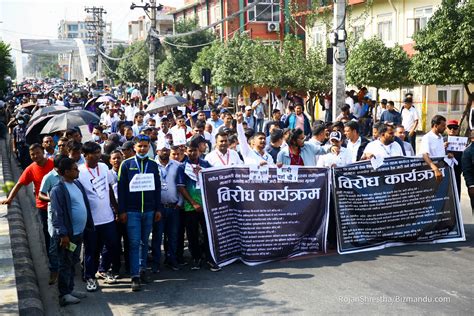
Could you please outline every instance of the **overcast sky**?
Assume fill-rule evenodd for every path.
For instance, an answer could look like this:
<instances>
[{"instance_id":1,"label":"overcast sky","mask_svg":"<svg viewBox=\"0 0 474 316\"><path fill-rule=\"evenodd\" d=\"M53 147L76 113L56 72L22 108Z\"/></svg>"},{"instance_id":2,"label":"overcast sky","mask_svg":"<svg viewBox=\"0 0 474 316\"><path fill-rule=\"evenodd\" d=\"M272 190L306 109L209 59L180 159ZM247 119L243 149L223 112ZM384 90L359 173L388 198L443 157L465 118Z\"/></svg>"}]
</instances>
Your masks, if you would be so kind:
<instances>
[{"instance_id":1,"label":"overcast sky","mask_svg":"<svg viewBox=\"0 0 474 316\"><path fill-rule=\"evenodd\" d=\"M84 20L86 14L83 9L87 6L102 6L107 12L104 19L108 22L112 22L112 31L114 39L128 40L128 22L135 19L139 16L144 15L144 11L141 9L130 10L130 6L133 2L138 5L143 4L142 0L0 0L0 39L10 44L14 47L17 47L16 41L21 38L28 39L52 39L57 38L57 30L60 19L71 20ZM158 3L168 6L179 7L183 5L184 0L162 0Z\"/></svg>"}]
</instances>

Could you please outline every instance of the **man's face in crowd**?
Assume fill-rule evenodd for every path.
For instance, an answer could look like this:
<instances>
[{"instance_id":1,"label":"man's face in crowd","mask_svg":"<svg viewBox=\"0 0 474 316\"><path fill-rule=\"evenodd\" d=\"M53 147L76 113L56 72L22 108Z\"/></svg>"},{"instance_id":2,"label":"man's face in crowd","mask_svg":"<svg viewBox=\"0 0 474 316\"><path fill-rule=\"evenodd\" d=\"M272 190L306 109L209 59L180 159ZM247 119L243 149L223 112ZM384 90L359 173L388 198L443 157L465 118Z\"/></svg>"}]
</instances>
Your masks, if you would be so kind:
<instances>
[{"instance_id":1,"label":"man's face in crowd","mask_svg":"<svg viewBox=\"0 0 474 316\"><path fill-rule=\"evenodd\" d=\"M150 131L150 137L152 141L156 141L158 137L158 132L155 128L154 130Z\"/></svg>"},{"instance_id":2,"label":"man's face in crowd","mask_svg":"<svg viewBox=\"0 0 474 316\"><path fill-rule=\"evenodd\" d=\"M216 146L218 150L222 153L226 153L229 146L228 139L228 137L223 135L219 135L216 140Z\"/></svg>"},{"instance_id":3,"label":"man's face in crowd","mask_svg":"<svg viewBox=\"0 0 474 316\"><path fill-rule=\"evenodd\" d=\"M251 109L247 109L245 112L246 116L249 117L251 116L252 112L252 110Z\"/></svg>"},{"instance_id":4,"label":"man's face in crowd","mask_svg":"<svg viewBox=\"0 0 474 316\"><path fill-rule=\"evenodd\" d=\"M379 136L378 129L376 128L372 128L372 138L375 140L379 138Z\"/></svg>"},{"instance_id":5,"label":"man's face in crowd","mask_svg":"<svg viewBox=\"0 0 474 316\"><path fill-rule=\"evenodd\" d=\"M198 114L197 118L198 120L202 120L204 121L206 120L206 116L205 113L202 112Z\"/></svg>"},{"instance_id":6,"label":"man's face in crowd","mask_svg":"<svg viewBox=\"0 0 474 316\"><path fill-rule=\"evenodd\" d=\"M388 127L387 131L386 132L381 134L380 136L380 140L384 145L388 145L392 143L394 140L394 131L392 127Z\"/></svg>"},{"instance_id":7,"label":"man's face in crowd","mask_svg":"<svg viewBox=\"0 0 474 316\"><path fill-rule=\"evenodd\" d=\"M179 148L177 148L172 150L171 150L170 154L170 158L173 160L178 161L180 161L180 152Z\"/></svg>"},{"instance_id":8,"label":"man's face in crowd","mask_svg":"<svg viewBox=\"0 0 474 316\"><path fill-rule=\"evenodd\" d=\"M253 138L254 141L254 145L259 149L263 149L265 147L266 143L266 139L264 135L259 135Z\"/></svg>"},{"instance_id":9,"label":"man's face in crowd","mask_svg":"<svg viewBox=\"0 0 474 316\"><path fill-rule=\"evenodd\" d=\"M145 141L140 141L135 144L134 147L136 153L141 155L145 155L148 153L150 145L149 142Z\"/></svg>"},{"instance_id":10,"label":"man's face in crowd","mask_svg":"<svg viewBox=\"0 0 474 316\"><path fill-rule=\"evenodd\" d=\"M225 115L224 119L224 123L226 126L230 126L232 122L232 116L230 115Z\"/></svg>"},{"instance_id":11,"label":"man's face in crowd","mask_svg":"<svg viewBox=\"0 0 474 316\"><path fill-rule=\"evenodd\" d=\"M449 125L448 127L447 125L448 132L448 136L458 136L459 134L459 126L457 125Z\"/></svg>"},{"instance_id":12,"label":"man's face in crowd","mask_svg":"<svg viewBox=\"0 0 474 316\"><path fill-rule=\"evenodd\" d=\"M186 153L188 157L191 161L195 161L197 160L199 156L199 152L198 148L192 147L187 147L186 149Z\"/></svg>"},{"instance_id":13,"label":"man's face in crowd","mask_svg":"<svg viewBox=\"0 0 474 316\"><path fill-rule=\"evenodd\" d=\"M405 108L408 109L410 108L412 104L410 103L412 102L405 102L404 105Z\"/></svg>"},{"instance_id":14,"label":"man's face in crowd","mask_svg":"<svg viewBox=\"0 0 474 316\"><path fill-rule=\"evenodd\" d=\"M92 153L91 153L84 155L84 157L88 165L90 165L95 166L99 161L101 157L101 151L99 148L98 150Z\"/></svg>"},{"instance_id":15,"label":"man's face in crowd","mask_svg":"<svg viewBox=\"0 0 474 316\"><path fill-rule=\"evenodd\" d=\"M295 107L295 111L296 115L298 115L302 114L303 110L302 106L299 105Z\"/></svg>"},{"instance_id":16,"label":"man's face in crowd","mask_svg":"<svg viewBox=\"0 0 474 316\"><path fill-rule=\"evenodd\" d=\"M133 130L129 128L128 127L125 131L125 135L123 135L127 138L125 139L131 139L133 136Z\"/></svg>"},{"instance_id":17,"label":"man's face in crowd","mask_svg":"<svg viewBox=\"0 0 474 316\"><path fill-rule=\"evenodd\" d=\"M74 180L78 178L79 176L79 172L78 165L75 163L74 163L71 168L70 170L65 170L64 175L65 178L70 180Z\"/></svg>"},{"instance_id":18,"label":"man's face in crowd","mask_svg":"<svg viewBox=\"0 0 474 316\"><path fill-rule=\"evenodd\" d=\"M136 118L137 125L138 123L140 126L143 122L143 117L142 115L138 115Z\"/></svg>"},{"instance_id":19,"label":"man's face in crowd","mask_svg":"<svg viewBox=\"0 0 474 316\"><path fill-rule=\"evenodd\" d=\"M123 157L121 153L113 153L110 157L109 161L113 168L117 170L120 166L121 163L123 159Z\"/></svg>"},{"instance_id":20,"label":"man's face in crowd","mask_svg":"<svg viewBox=\"0 0 474 316\"><path fill-rule=\"evenodd\" d=\"M33 162L37 162L37 163L43 160L44 158L44 150L40 148L36 148L34 149L29 151L30 157Z\"/></svg>"},{"instance_id":21,"label":"man's face in crowd","mask_svg":"<svg viewBox=\"0 0 474 316\"><path fill-rule=\"evenodd\" d=\"M305 136L306 135L302 134L297 138L296 143L296 144L298 147L302 147L304 146Z\"/></svg>"},{"instance_id":22,"label":"man's face in crowd","mask_svg":"<svg viewBox=\"0 0 474 316\"><path fill-rule=\"evenodd\" d=\"M48 149L54 149L55 146L53 138L51 136L47 136L43 138L43 140L42 144L43 148Z\"/></svg>"},{"instance_id":23,"label":"man's face in crowd","mask_svg":"<svg viewBox=\"0 0 474 316\"><path fill-rule=\"evenodd\" d=\"M124 159L127 159L134 156L135 154L134 150L132 149L122 149L122 154L123 152Z\"/></svg>"},{"instance_id":24,"label":"man's face in crowd","mask_svg":"<svg viewBox=\"0 0 474 316\"><path fill-rule=\"evenodd\" d=\"M195 134L200 135L204 135L204 129L202 128L194 127L193 131L194 133Z\"/></svg>"},{"instance_id":25,"label":"man's face in crowd","mask_svg":"<svg viewBox=\"0 0 474 316\"><path fill-rule=\"evenodd\" d=\"M446 129L446 121L440 121L442 122L438 125L435 125L436 129L439 134L443 134Z\"/></svg>"},{"instance_id":26,"label":"man's face in crowd","mask_svg":"<svg viewBox=\"0 0 474 316\"><path fill-rule=\"evenodd\" d=\"M58 149L60 154L64 155L68 155L67 147L66 146L66 142L61 140L59 140L58 143Z\"/></svg>"},{"instance_id":27,"label":"man's face in crowd","mask_svg":"<svg viewBox=\"0 0 474 316\"><path fill-rule=\"evenodd\" d=\"M348 139L352 141L357 137L357 133L356 131L351 129L350 127L346 126L344 128L344 134L346 137Z\"/></svg>"},{"instance_id":28,"label":"man's face in crowd","mask_svg":"<svg viewBox=\"0 0 474 316\"><path fill-rule=\"evenodd\" d=\"M402 140L403 141L405 141L405 131L404 127L397 127L395 132L395 136L396 136Z\"/></svg>"},{"instance_id":29,"label":"man's face in crowd","mask_svg":"<svg viewBox=\"0 0 474 316\"><path fill-rule=\"evenodd\" d=\"M69 158L70 158L76 162L78 162L80 160L81 156L81 151L79 150L73 150L69 151Z\"/></svg>"},{"instance_id":30,"label":"man's face in crowd","mask_svg":"<svg viewBox=\"0 0 474 316\"><path fill-rule=\"evenodd\" d=\"M177 121L177 125L181 127L185 127L186 126L184 118L179 118Z\"/></svg>"},{"instance_id":31,"label":"man's face in crowd","mask_svg":"<svg viewBox=\"0 0 474 316\"><path fill-rule=\"evenodd\" d=\"M279 121L281 118L281 113L279 110L277 113L276 111L273 115L273 119L276 121Z\"/></svg>"},{"instance_id":32,"label":"man's face in crowd","mask_svg":"<svg viewBox=\"0 0 474 316\"><path fill-rule=\"evenodd\" d=\"M211 112L211 116L212 120L217 121L218 119L218 114L214 112Z\"/></svg>"},{"instance_id":33,"label":"man's face in crowd","mask_svg":"<svg viewBox=\"0 0 474 316\"><path fill-rule=\"evenodd\" d=\"M82 136L79 132L75 132L72 136L72 139L77 142L80 143L82 143Z\"/></svg>"},{"instance_id":34,"label":"man's face in crowd","mask_svg":"<svg viewBox=\"0 0 474 316\"><path fill-rule=\"evenodd\" d=\"M161 121L161 128L165 130L166 131L167 131L170 125L169 126L170 122L167 120L163 121Z\"/></svg>"},{"instance_id":35,"label":"man's face in crowd","mask_svg":"<svg viewBox=\"0 0 474 316\"><path fill-rule=\"evenodd\" d=\"M387 103L386 109L389 111L393 111L394 109L394 105L390 104L392 103Z\"/></svg>"},{"instance_id":36,"label":"man's face in crowd","mask_svg":"<svg viewBox=\"0 0 474 316\"><path fill-rule=\"evenodd\" d=\"M156 120L152 119L149 120L147 125L151 127L156 127Z\"/></svg>"},{"instance_id":37,"label":"man's face in crowd","mask_svg":"<svg viewBox=\"0 0 474 316\"><path fill-rule=\"evenodd\" d=\"M162 149L157 151L157 153L159 157L160 160L165 161L169 160L170 156L170 149L164 148Z\"/></svg>"},{"instance_id":38,"label":"man's face in crowd","mask_svg":"<svg viewBox=\"0 0 474 316\"><path fill-rule=\"evenodd\" d=\"M94 127L92 134L97 136L101 138L102 136L102 132L99 130L95 128Z\"/></svg>"},{"instance_id":39,"label":"man's face in crowd","mask_svg":"<svg viewBox=\"0 0 474 316\"><path fill-rule=\"evenodd\" d=\"M211 124L206 124L205 129L205 131L211 134L212 134L213 128Z\"/></svg>"}]
</instances>

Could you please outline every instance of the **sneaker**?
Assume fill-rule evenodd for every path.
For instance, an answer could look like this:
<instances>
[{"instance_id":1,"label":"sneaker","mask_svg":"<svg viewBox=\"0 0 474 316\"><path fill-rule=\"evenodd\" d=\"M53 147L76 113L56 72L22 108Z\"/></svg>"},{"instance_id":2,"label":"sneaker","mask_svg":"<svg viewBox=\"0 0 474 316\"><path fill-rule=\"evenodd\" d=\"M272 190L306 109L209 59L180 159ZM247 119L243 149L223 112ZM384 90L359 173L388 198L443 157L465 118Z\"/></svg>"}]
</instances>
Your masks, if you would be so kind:
<instances>
[{"instance_id":1,"label":"sneaker","mask_svg":"<svg viewBox=\"0 0 474 316\"><path fill-rule=\"evenodd\" d=\"M174 271L178 271L180 270L179 266L175 263L170 261L168 261L166 265L172 270Z\"/></svg>"},{"instance_id":2,"label":"sneaker","mask_svg":"<svg viewBox=\"0 0 474 316\"><path fill-rule=\"evenodd\" d=\"M70 294L66 294L60 298L60 306L64 306L73 304L77 304L81 302L81 301L79 298L75 297L74 296Z\"/></svg>"},{"instance_id":3,"label":"sneaker","mask_svg":"<svg viewBox=\"0 0 474 316\"><path fill-rule=\"evenodd\" d=\"M56 283L58 278L58 272L51 272L50 275L48 283L50 285L52 285Z\"/></svg>"},{"instance_id":4,"label":"sneaker","mask_svg":"<svg viewBox=\"0 0 474 316\"><path fill-rule=\"evenodd\" d=\"M158 264L153 263L152 266L152 270L151 268L152 273L156 274L160 272L160 265Z\"/></svg>"},{"instance_id":5,"label":"sneaker","mask_svg":"<svg viewBox=\"0 0 474 316\"><path fill-rule=\"evenodd\" d=\"M105 280L107 278L107 274L108 273L99 271L95 274L95 278L97 279L101 279Z\"/></svg>"},{"instance_id":6,"label":"sneaker","mask_svg":"<svg viewBox=\"0 0 474 316\"><path fill-rule=\"evenodd\" d=\"M145 284L150 283L151 281L150 277L149 277L148 273L147 273L144 271L143 270L140 274L140 281Z\"/></svg>"},{"instance_id":7,"label":"sneaker","mask_svg":"<svg viewBox=\"0 0 474 316\"><path fill-rule=\"evenodd\" d=\"M188 262L183 259L178 259L177 262L179 266L184 266L188 265Z\"/></svg>"},{"instance_id":8,"label":"sneaker","mask_svg":"<svg viewBox=\"0 0 474 316\"><path fill-rule=\"evenodd\" d=\"M98 288L97 280L91 278L86 280L86 290L89 292L93 292L97 290Z\"/></svg>"},{"instance_id":9,"label":"sneaker","mask_svg":"<svg viewBox=\"0 0 474 316\"><path fill-rule=\"evenodd\" d=\"M73 291L69 294L79 299L83 299L87 297L87 294L85 292L77 291Z\"/></svg>"},{"instance_id":10,"label":"sneaker","mask_svg":"<svg viewBox=\"0 0 474 316\"><path fill-rule=\"evenodd\" d=\"M216 264L212 262L208 261L207 264L210 271L214 272L218 272L222 270L222 268L221 268Z\"/></svg>"},{"instance_id":11,"label":"sneaker","mask_svg":"<svg viewBox=\"0 0 474 316\"><path fill-rule=\"evenodd\" d=\"M201 266L201 260L199 259L193 259L192 265L191 266L191 270L200 270Z\"/></svg>"},{"instance_id":12,"label":"sneaker","mask_svg":"<svg viewBox=\"0 0 474 316\"><path fill-rule=\"evenodd\" d=\"M133 279L132 277L131 288L133 292L136 292L141 290L140 278L136 277L134 277Z\"/></svg>"},{"instance_id":13,"label":"sneaker","mask_svg":"<svg viewBox=\"0 0 474 316\"><path fill-rule=\"evenodd\" d=\"M106 275L106 277L104 282L107 284L116 284L118 282L116 276L110 272L107 272Z\"/></svg>"}]
</instances>

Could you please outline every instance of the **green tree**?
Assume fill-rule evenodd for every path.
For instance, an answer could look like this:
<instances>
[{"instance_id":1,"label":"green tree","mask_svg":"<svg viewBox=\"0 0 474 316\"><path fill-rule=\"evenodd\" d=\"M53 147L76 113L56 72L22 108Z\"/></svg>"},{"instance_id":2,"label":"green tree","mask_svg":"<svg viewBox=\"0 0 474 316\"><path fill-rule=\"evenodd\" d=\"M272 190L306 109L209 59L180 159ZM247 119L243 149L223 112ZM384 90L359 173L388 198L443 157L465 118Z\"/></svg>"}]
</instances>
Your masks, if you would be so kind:
<instances>
[{"instance_id":1,"label":"green tree","mask_svg":"<svg viewBox=\"0 0 474 316\"><path fill-rule=\"evenodd\" d=\"M124 53L125 56L132 55L128 58L122 59L119 63L117 69L120 79L126 82L143 83L147 81L148 75L149 60L148 53L148 49L144 41L138 41L127 47Z\"/></svg>"},{"instance_id":2,"label":"green tree","mask_svg":"<svg viewBox=\"0 0 474 316\"><path fill-rule=\"evenodd\" d=\"M0 41L0 95L6 92L7 86L6 82L5 81L5 76L13 76L14 74L12 71L13 67L13 63L12 58L10 53L11 49L9 45L2 41Z\"/></svg>"},{"instance_id":3,"label":"green tree","mask_svg":"<svg viewBox=\"0 0 474 316\"><path fill-rule=\"evenodd\" d=\"M34 54L28 56L28 61L25 67L25 73L33 77L37 77L39 76L51 78L58 78L62 76L62 72L58 63L58 56L53 54Z\"/></svg>"},{"instance_id":4,"label":"green tree","mask_svg":"<svg viewBox=\"0 0 474 316\"><path fill-rule=\"evenodd\" d=\"M392 48L386 47L381 39L374 37L373 38L364 40L359 43L350 54L346 69L347 81L351 84L359 86L368 86L377 88L377 99L379 89L384 89L393 90L410 83L409 76L409 71L411 62L408 56L398 44Z\"/></svg>"},{"instance_id":5,"label":"green tree","mask_svg":"<svg viewBox=\"0 0 474 316\"><path fill-rule=\"evenodd\" d=\"M224 48L221 42L215 41L211 46L207 46L202 49L197 55L196 60L192 64L190 75L191 81L196 84L201 85L202 83L202 69L205 68L211 69L211 81L214 85L214 79L213 75L219 64L216 58L216 55L219 50Z\"/></svg>"},{"instance_id":6,"label":"green tree","mask_svg":"<svg viewBox=\"0 0 474 316\"><path fill-rule=\"evenodd\" d=\"M308 94L307 111L313 120L314 120L315 105L316 107L315 100L316 95L319 95L324 92L331 90L332 84L332 66L326 63L325 51L323 51L322 47L314 47L307 50L304 76L306 80L305 83L305 87Z\"/></svg>"},{"instance_id":7,"label":"green tree","mask_svg":"<svg viewBox=\"0 0 474 316\"><path fill-rule=\"evenodd\" d=\"M413 78L418 82L422 84L435 84L440 85L463 84L464 88L468 95L468 101L460 124L469 113L472 105L473 95L469 88L469 84L474 82L474 69L473 65L474 55L474 43L473 39L474 29L474 1L443 0L441 7L433 14L425 28L415 34L415 48L417 52L414 56L411 71Z\"/></svg>"},{"instance_id":8,"label":"green tree","mask_svg":"<svg viewBox=\"0 0 474 316\"><path fill-rule=\"evenodd\" d=\"M192 63L196 60L198 53L204 48L203 44L209 43L215 40L215 36L209 31L202 31L190 35L177 37L167 37L162 44L165 50L166 56L157 69L157 79L171 84L188 86L192 83L191 74ZM184 33L196 30L198 26L197 20L184 20L176 23L176 33Z\"/></svg>"},{"instance_id":9,"label":"green tree","mask_svg":"<svg viewBox=\"0 0 474 316\"><path fill-rule=\"evenodd\" d=\"M306 68L306 62L305 53L302 42L295 35L287 35L284 40L280 56L280 79L279 86L284 89L289 90L302 90L306 88L306 79L303 73Z\"/></svg>"},{"instance_id":10,"label":"green tree","mask_svg":"<svg viewBox=\"0 0 474 316\"><path fill-rule=\"evenodd\" d=\"M253 48L254 54L254 60L253 64L250 69L253 83L257 86L273 88L278 88L280 81L280 70L281 66L280 57L280 53L277 47L270 45L266 45L260 41L256 41Z\"/></svg>"}]
</instances>

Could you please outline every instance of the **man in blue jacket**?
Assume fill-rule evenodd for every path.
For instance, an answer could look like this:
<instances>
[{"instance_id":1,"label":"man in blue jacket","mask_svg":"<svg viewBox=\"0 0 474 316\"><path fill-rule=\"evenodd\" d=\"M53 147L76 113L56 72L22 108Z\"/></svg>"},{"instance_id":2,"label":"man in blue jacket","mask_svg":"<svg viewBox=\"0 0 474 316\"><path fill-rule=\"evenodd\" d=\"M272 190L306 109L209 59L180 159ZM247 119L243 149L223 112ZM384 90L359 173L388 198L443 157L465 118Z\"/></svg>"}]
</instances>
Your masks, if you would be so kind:
<instances>
[{"instance_id":1,"label":"man in blue jacket","mask_svg":"<svg viewBox=\"0 0 474 316\"><path fill-rule=\"evenodd\" d=\"M155 161L148 158L148 153L150 145L150 137L140 134L134 146L136 155L122 162L118 175L118 191L119 217L121 222L127 224L127 230L129 239L130 267L130 272L132 284L132 291L139 291L141 287L140 281L144 283L148 283L148 278L146 274L148 247L148 241L154 222L161 220L161 185L158 165Z\"/></svg>"},{"instance_id":2,"label":"man in blue jacket","mask_svg":"<svg viewBox=\"0 0 474 316\"><path fill-rule=\"evenodd\" d=\"M295 107L295 112L290 114L286 119L285 122L285 127L287 127L291 129L301 129L306 137L310 137L311 135L311 127L310 122L308 118L303 112L303 105L299 104L298 103Z\"/></svg>"},{"instance_id":3,"label":"man in blue jacket","mask_svg":"<svg viewBox=\"0 0 474 316\"><path fill-rule=\"evenodd\" d=\"M78 165L71 158L64 158L59 162L58 173L62 178L52 189L50 194L52 217L52 222L54 233L60 240L58 254L59 263L58 280L59 297L61 306L79 303L81 298L85 298L86 294L74 290L74 267L80 260L81 247L83 239L83 232L87 229L93 230L94 228L90 207L84 188L77 180L79 173Z\"/></svg>"}]
</instances>

